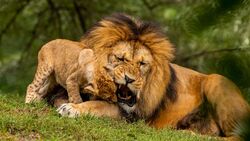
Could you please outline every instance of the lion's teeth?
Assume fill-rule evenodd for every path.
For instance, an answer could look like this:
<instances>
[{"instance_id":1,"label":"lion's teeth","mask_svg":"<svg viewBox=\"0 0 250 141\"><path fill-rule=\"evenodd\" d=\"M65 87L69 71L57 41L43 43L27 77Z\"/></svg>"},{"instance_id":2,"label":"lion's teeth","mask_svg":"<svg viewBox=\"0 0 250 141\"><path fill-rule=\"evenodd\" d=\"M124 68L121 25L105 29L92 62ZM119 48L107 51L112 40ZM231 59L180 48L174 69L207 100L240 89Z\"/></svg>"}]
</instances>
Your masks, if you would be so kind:
<instances>
[{"instance_id":1,"label":"lion's teeth","mask_svg":"<svg viewBox=\"0 0 250 141\"><path fill-rule=\"evenodd\" d=\"M121 87L121 85L119 85L119 90Z\"/></svg>"}]
</instances>

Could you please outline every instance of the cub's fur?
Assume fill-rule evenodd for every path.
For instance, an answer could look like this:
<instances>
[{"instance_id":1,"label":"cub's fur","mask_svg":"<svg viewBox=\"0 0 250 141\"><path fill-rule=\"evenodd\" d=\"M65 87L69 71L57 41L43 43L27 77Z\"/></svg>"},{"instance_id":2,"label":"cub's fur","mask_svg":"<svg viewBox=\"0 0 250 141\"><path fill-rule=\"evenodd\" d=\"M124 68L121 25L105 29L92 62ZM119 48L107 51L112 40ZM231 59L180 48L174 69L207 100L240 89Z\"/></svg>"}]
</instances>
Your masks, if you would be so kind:
<instances>
[{"instance_id":1,"label":"cub's fur","mask_svg":"<svg viewBox=\"0 0 250 141\"><path fill-rule=\"evenodd\" d=\"M28 87L25 102L29 103L33 101L38 101L46 97L49 91L54 90L55 86L60 85L68 91L69 102L76 103L82 102L80 95L80 93L90 93L103 99L110 100L116 103L117 99L115 93L116 89L115 85L112 80L108 75L103 75L104 73L100 73L94 70L97 64L94 53L91 49L85 49L86 47L80 43L62 39L58 39L48 43L43 46L39 52L38 57L38 65L34 80Z\"/></svg>"}]
</instances>

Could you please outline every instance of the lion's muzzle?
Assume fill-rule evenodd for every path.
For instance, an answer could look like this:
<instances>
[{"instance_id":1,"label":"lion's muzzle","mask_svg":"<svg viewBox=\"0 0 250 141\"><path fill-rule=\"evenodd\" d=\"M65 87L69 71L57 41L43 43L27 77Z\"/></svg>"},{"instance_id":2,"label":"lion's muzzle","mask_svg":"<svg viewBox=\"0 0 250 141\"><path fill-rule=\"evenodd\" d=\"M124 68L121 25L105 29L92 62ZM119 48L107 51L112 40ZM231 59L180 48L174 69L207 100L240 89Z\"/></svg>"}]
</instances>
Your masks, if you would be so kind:
<instances>
[{"instance_id":1,"label":"lion's muzzle","mask_svg":"<svg viewBox=\"0 0 250 141\"><path fill-rule=\"evenodd\" d=\"M118 88L116 94L117 94L118 102L118 103L122 103L128 105L130 107L134 106L136 103L136 94L130 90L127 86L128 85L118 85Z\"/></svg>"}]
</instances>

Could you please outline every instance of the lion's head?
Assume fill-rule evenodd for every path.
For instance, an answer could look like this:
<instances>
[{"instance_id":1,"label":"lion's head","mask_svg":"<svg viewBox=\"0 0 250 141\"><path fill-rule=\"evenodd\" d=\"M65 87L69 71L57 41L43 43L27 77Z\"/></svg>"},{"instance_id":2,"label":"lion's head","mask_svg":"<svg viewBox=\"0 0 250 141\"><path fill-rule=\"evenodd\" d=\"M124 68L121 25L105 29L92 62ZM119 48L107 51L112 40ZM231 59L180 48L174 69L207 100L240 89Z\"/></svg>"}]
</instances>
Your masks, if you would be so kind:
<instances>
[{"instance_id":1,"label":"lion's head","mask_svg":"<svg viewBox=\"0 0 250 141\"><path fill-rule=\"evenodd\" d=\"M104 19L99 22L86 34L82 40L88 47L93 48L101 67L98 69L108 68L116 83L118 88L117 93L121 100L130 100L130 102L124 102L120 103L125 111L135 113L142 118L149 118L161 103L161 101L166 92L166 88L170 79L169 63L172 59L174 50L170 43L158 27L148 22L143 22L126 15L120 14L116 14Z\"/></svg>"}]
</instances>

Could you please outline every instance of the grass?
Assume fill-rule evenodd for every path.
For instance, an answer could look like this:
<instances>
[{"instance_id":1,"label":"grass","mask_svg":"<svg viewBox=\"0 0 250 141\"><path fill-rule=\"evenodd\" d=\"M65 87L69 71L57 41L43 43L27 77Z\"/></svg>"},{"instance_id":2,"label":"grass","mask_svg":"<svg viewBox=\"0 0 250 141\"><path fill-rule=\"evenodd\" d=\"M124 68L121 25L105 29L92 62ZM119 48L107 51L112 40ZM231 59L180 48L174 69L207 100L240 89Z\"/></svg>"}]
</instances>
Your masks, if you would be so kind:
<instances>
[{"instance_id":1,"label":"grass","mask_svg":"<svg viewBox=\"0 0 250 141\"><path fill-rule=\"evenodd\" d=\"M107 118L98 118L89 116L85 116L75 119L60 117L55 110L55 108L49 106L45 103L40 103L29 105L24 104L24 97L16 94L6 94L0 93L0 140L69 140L108 140L121 141L132 141L136 140L147 141L155 140L159 141L163 140L174 141L176 140L181 141L197 141L201 140L204 141L208 140L211 141L217 139L212 137L207 136L203 136L186 131L177 131L169 128L158 130L149 127L142 121L131 124L121 121L114 120Z\"/></svg>"}]
</instances>

